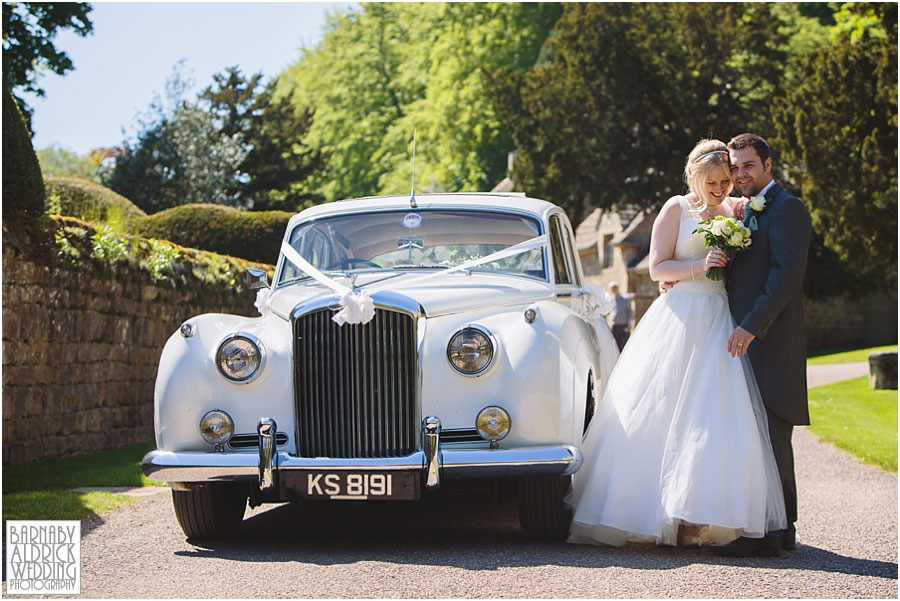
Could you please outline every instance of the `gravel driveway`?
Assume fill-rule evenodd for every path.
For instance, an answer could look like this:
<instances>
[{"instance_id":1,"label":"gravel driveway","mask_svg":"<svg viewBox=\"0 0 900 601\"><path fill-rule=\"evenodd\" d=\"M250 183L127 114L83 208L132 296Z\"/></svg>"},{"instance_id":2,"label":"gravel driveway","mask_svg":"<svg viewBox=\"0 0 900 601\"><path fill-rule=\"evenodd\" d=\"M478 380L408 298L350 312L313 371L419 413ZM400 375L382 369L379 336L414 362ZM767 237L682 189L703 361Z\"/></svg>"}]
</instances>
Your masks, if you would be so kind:
<instances>
[{"instance_id":1,"label":"gravel driveway","mask_svg":"<svg viewBox=\"0 0 900 601\"><path fill-rule=\"evenodd\" d=\"M799 548L776 559L728 559L711 556L706 549L641 546L614 548L530 542L520 533L512 500L493 504L488 497L436 499L414 504L295 506L265 506L249 512L237 541L202 545L187 543L176 521L166 489L83 525L82 560L82 596L88 598L372 598L446 598L451 597L574 598L621 597L732 598L898 598L897 476L862 464L830 445L822 444L805 428L796 428L795 441L800 505Z\"/></svg>"}]
</instances>

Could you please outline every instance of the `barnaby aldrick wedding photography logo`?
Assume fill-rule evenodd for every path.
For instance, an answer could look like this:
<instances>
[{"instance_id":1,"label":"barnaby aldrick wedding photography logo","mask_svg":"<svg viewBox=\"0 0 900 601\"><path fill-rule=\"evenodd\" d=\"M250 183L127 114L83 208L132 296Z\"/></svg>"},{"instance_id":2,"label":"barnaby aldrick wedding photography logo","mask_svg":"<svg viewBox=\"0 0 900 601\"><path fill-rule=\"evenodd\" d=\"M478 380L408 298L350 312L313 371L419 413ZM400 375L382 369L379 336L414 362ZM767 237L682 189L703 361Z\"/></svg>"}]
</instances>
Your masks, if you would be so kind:
<instances>
[{"instance_id":1,"label":"barnaby aldrick wedding photography logo","mask_svg":"<svg viewBox=\"0 0 900 601\"><path fill-rule=\"evenodd\" d=\"M8 520L6 527L6 566L7 594L39 595L46 594L59 595L80 594L81 584L81 527L79 521L20 521Z\"/></svg>"}]
</instances>

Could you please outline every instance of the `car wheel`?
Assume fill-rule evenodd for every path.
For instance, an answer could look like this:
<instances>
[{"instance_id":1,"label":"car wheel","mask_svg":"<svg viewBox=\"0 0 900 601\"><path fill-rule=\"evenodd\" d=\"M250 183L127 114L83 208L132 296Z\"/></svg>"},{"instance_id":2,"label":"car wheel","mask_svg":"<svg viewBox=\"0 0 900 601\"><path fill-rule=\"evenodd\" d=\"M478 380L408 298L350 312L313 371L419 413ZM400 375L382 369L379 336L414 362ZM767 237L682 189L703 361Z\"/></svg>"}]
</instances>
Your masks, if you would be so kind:
<instances>
[{"instance_id":1,"label":"car wheel","mask_svg":"<svg viewBox=\"0 0 900 601\"><path fill-rule=\"evenodd\" d=\"M571 509L565 505L565 497L571 484L571 476L552 476L548 477L530 477L518 479L517 493L519 520L524 531L531 537L542 540L562 541L567 537L572 517Z\"/></svg>"},{"instance_id":2,"label":"car wheel","mask_svg":"<svg viewBox=\"0 0 900 601\"><path fill-rule=\"evenodd\" d=\"M205 483L189 490L172 490L173 501L176 517L187 538L223 538L235 534L242 521L248 498L248 491L245 487L235 483Z\"/></svg>"}]
</instances>

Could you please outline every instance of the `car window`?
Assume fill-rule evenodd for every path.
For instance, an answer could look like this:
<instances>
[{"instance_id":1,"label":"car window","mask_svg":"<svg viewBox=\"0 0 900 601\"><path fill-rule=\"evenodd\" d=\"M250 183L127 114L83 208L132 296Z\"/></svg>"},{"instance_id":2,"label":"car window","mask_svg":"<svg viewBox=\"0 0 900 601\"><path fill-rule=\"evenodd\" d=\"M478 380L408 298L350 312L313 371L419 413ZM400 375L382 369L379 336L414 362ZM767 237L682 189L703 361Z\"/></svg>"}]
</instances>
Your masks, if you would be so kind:
<instances>
[{"instance_id":1,"label":"car window","mask_svg":"<svg viewBox=\"0 0 900 601\"><path fill-rule=\"evenodd\" d=\"M565 229L559 215L552 215L550 219L550 245L554 264L554 268L557 284L574 284L573 272L570 255L567 249L568 243L565 233Z\"/></svg>"},{"instance_id":2,"label":"car window","mask_svg":"<svg viewBox=\"0 0 900 601\"><path fill-rule=\"evenodd\" d=\"M445 268L480 259L542 234L540 221L532 217L517 214L479 210L415 210L407 209L332 216L298 224L290 234L289 244L317 269L324 271L350 271ZM473 269L522 275L547 280L544 253L540 247L519 254L479 265ZM306 276L286 260L278 279L280 283Z\"/></svg>"}]
</instances>

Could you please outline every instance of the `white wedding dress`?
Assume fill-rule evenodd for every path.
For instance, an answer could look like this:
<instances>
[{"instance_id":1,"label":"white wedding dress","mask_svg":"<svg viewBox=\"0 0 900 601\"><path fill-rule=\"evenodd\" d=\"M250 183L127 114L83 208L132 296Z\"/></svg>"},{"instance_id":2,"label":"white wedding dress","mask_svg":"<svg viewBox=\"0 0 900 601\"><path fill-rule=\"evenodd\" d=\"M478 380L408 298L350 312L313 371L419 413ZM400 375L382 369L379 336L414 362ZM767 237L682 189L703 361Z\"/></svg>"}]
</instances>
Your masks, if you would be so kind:
<instances>
[{"instance_id":1,"label":"white wedding dress","mask_svg":"<svg viewBox=\"0 0 900 601\"><path fill-rule=\"evenodd\" d=\"M785 528L785 511L779 477L769 441L765 413L748 359L732 358L727 351L727 341L734 328L724 284L697 273L696 279L683 281L655 300L635 329L616 364L583 443L584 464L574 477L568 501L575 510L568 542L619 545L630 541L677 545L679 524L700 525L701 544L724 544L740 536L761 537L765 532ZM692 234L700 218L683 203L675 254L675 260L703 259L708 251L701 235Z\"/></svg>"}]
</instances>

